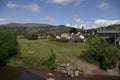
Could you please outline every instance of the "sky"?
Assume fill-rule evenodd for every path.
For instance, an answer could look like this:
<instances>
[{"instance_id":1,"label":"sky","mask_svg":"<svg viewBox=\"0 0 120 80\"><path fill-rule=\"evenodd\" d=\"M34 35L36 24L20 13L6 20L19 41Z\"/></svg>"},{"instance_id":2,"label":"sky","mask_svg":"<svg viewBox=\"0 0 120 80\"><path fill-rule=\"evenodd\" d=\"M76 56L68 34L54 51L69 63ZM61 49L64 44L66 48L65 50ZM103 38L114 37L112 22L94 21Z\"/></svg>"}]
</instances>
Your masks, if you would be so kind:
<instances>
[{"instance_id":1,"label":"sky","mask_svg":"<svg viewBox=\"0 0 120 80\"><path fill-rule=\"evenodd\" d=\"M62 25L71 26L77 28L79 28L84 27L85 29L101 27L102 26L107 26L113 24L120 24L120 0L0 0L0 24L17 23L36 23L45 24L58 25Z\"/></svg>"}]
</instances>

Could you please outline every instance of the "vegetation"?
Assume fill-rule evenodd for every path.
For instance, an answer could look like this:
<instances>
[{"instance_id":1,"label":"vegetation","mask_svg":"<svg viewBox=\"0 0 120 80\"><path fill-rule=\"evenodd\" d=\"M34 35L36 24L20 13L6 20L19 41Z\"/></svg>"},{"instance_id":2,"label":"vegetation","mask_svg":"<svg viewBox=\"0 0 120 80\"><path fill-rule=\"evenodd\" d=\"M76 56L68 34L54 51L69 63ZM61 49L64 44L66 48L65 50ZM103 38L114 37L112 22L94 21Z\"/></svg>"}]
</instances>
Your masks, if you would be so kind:
<instances>
[{"instance_id":1,"label":"vegetation","mask_svg":"<svg viewBox=\"0 0 120 80\"><path fill-rule=\"evenodd\" d=\"M32 67L45 66L51 69L55 69L56 67L56 62L55 64L56 58L55 52L54 54L52 47L51 49L51 53L48 55L47 59L41 59L41 57L34 55L28 55L24 56L21 58L23 65L27 66Z\"/></svg>"},{"instance_id":2,"label":"vegetation","mask_svg":"<svg viewBox=\"0 0 120 80\"><path fill-rule=\"evenodd\" d=\"M11 33L0 30L0 66L2 66L6 65L8 61L12 58L17 56L20 52L18 51L20 51L20 47L19 47L16 37L15 39L15 35L14 37Z\"/></svg>"},{"instance_id":3,"label":"vegetation","mask_svg":"<svg viewBox=\"0 0 120 80\"><path fill-rule=\"evenodd\" d=\"M120 24L112 24L114 25L110 25L105 27L96 28L99 30L104 30L102 29L107 30L120 30Z\"/></svg>"},{"instance_id":4,"label":"vegetation","mask_svg":"<svg viewBox=\"0 0 120 80\"><path fill-rule=\"evenodd\" d=\"M56 57L55 52L54 54L52 47L51 49L51 54L49 54L49 58L46 60L42 62L42 65L49 67L51 69L55 69L57 65L56 62Z\"/></svg>"},{"instance_id":5,"label":"vegetation","mask_svg":"<svg viewBox=\"0 0 120 80\"><path fill-rule=\"evenodd\" d=\"M28 23L22 24L24 23L19 24L21 23L9 23L11 24L0 25L0 28L4 30L9 31L13 33L15 33L13 34L17 36L21 35L25 35L30 32L32 32L36 33L40 36L45 36L50 35L51 36L62 33L67 32L69 32L70 29L71 28L64 25L54 26L55 25L42 24Z\"/></svg>"},{"instance_id":6,"label":"vegetation","mask_svg":"<svg viewBox=\"0 0 120 80\"><path fill-rule=\"evenodd\" d=\"M101 68L105 70L109 68L111 68L115 67L116 61L120 56L120 54L117 48L113 46L107 44L107 42L103 39L97 36L91 36L88 41L89 42L87 51L85 51L87 52L83 54L82 57L83 58L89 62L95 63L99 65L100 67Z\"/></svg>"},{"instance_id":7,"label":"vegetation","mask_svg":"<svg viewBox=\"0 0 120 80\"><path fill-rule=\"evenodd\" d=\"M35 33L28 33L26 36L27 39L30 40L37 40L38 39L38 35Z\"/></svg>"},{"instance_id":8,"label":"vegetation","mask_svg":"<svg viewBox=\"0 0 120 80\"><path fill-rule=\"evenodd\" d=\"M54 69L56 66L57 65L53 63L55 62L60 63L64 63L62 62L67 63L74 64L74 63L70 61L67 57L76 57L80 54L81 50L83 50L84 49L86 45L85 44L77 43L63 43L50 41L46 39L31 40L23 39L18 39L18 41L20 45L21 49L21 53L22 53L20 58L16 60L14 59L10 60L12 61L8 63L10 64L8 65L17 66L15 65L20 66L22 65L34 67L44 65L42 66L47 66L52 69ZM34 52L32 54L28 53L30 52ZM52 48L51 51L50 53L50 48Z\"/></svg>"},{"instance_id":9,"label":"vegetation","mask_svg":"<svg viewBox=\"0 0 120 80\"><path fill-rule=\"evenodd\" d=\"M75 28L71 28L69 32L71 34L72 33L76 34L77 33L77 29Z\"/></svg>"}]
</instances>

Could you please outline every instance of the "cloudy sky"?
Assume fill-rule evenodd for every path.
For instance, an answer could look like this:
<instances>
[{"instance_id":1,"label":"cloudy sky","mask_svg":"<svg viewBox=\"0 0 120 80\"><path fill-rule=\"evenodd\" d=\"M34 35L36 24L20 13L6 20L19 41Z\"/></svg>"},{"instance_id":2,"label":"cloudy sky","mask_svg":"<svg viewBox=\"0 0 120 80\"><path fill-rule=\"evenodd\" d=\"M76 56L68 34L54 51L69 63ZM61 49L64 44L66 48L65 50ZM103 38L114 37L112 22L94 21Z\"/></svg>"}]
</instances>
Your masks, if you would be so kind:
<instances>
[{"instance_id":1,"label":"cloudy sky","mask_svg":"<svg viewBox=\"0 0 120 80\"><path fill-rule=\"evenodd\" d=\"M13 22L20 23L40 23L44 24L61 25L65 25L80 28L83 26L86 28L94 28L102 26L106 26L112 24L120 24L120 0L0 0L0 24L13 23Z\"/></svg>"}]
</instances>

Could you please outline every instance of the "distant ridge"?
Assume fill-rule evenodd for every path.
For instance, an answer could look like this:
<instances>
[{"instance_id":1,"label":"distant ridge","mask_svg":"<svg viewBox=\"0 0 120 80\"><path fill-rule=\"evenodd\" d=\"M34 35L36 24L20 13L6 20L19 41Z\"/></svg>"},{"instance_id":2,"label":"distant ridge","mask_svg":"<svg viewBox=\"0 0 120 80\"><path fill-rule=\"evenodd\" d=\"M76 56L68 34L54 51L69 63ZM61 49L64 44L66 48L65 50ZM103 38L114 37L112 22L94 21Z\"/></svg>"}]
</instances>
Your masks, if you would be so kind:
<instances>
[{"instance_id":1,"label":"distant ridge","mask_svg":"<svg viewBox=\"0 0 120 80\"><path fill-rule=\"evenodd\" d=\"M112 25L106 26L104 27L100 27L96 29L98 30L120 30L120 24L114 24Z\"/></svg>"},{"instance_id":2,"label":"distant ridge","mask_svg":"<svg viewBox=\"0 0 120 80\"><path fill-rule=\"evenodd\" d=\"M52 26L54 25L44 24L32 23L10 23L2 25L1 26L14 27L47 27L45 26L49 27L47 26Z\"/></svg>"},{"instance_id":3,"label":"distant ridge","mask_svg":"<svg viewBox=\"0 0 120 80\"><path fill-rule=\"evenodd\" d=\"M70 27L63 25L54 26L56 25L43 24L31 23L10 23L8 24L0 25L0 29L7 31L9 31L15 34L16 36L21 35L25 35L30 32L34 32L38 34L39 35L54 35L62 33L68 33L71 27Z\"/></svg>"}]
</instances>

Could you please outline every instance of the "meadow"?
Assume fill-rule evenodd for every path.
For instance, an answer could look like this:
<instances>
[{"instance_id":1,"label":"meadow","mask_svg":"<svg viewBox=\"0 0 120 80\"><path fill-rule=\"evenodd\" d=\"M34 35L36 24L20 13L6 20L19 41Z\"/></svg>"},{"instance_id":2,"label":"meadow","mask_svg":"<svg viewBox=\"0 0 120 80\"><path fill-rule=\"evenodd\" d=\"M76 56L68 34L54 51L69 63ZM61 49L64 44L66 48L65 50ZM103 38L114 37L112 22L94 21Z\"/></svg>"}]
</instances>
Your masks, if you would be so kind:
<instances>
[{"instance_id":1,"label":"meadow","mask_svg":"<svg viewBox=\"0 0 120 80\"><path fill-rule=\"evenodd\" d=\"M85 43L70 43L54 42L47 39L30 40L24 39L18 39L19 44L21 49L21 52L23 57L26 56L31 57L29 56L34 56L40 59L40 60L44 60L48 58L50 53L51 53L51 50L50 49L52 48L54 53L55 53L57 59L55 60L59 63L69 63L74 64L66 57L78 57L81 53L81 52L85 47ZM34 61L33 59L33 63L35 63ZM32 52L32 54L29 53ZM28 61L29 63L29 60Z\"/></svg>"}]
</instances>

